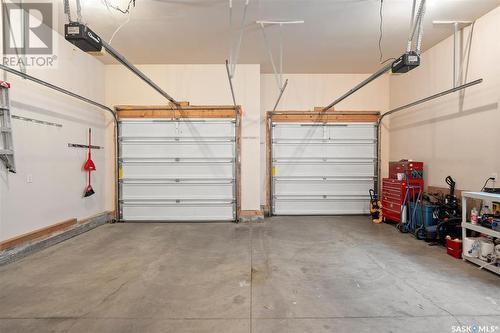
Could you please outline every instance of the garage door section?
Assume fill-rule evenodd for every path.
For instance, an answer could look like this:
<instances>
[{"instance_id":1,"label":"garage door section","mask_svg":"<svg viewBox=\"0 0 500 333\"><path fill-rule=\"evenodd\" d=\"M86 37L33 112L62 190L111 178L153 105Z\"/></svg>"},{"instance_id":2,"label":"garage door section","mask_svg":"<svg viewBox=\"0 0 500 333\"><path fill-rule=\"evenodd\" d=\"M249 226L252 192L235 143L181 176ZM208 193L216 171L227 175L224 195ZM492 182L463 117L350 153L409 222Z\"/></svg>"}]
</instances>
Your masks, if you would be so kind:
<instances>
[{"instance_id":1,"label":"garage door section","mask_svg":"<svg viewBox=\"0 0 500 333\"><path fill-rule=\"evenodd\" d=\"M234 119L121 119L120 124L120 211L122 220L127 221L234 221L236 217L236 183L235 178L236 132Z\"/></svg>"},{"instance_id":2,"label":"garage door section","mask_svg":"<svg viewBox=\"0 0 500 333\"><path fill-rule=\"evenodd\" d=\"M375 123L272 123L272 212L276 215L325 215L348 214L368 214L368 190L374 186L374 177L376 157L376 134Z\"/></svg>"}]
</instances>

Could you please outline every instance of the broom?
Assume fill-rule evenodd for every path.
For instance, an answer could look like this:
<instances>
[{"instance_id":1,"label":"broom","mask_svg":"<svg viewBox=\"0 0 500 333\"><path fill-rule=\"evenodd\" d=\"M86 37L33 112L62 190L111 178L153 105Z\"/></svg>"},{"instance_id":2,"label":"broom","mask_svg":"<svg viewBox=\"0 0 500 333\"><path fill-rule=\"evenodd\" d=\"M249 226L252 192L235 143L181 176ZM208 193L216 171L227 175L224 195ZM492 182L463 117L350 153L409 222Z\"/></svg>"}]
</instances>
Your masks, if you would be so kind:
<instances>
[{"instance_id":1,"label":"broom","mask_svg":"<svg viewBox=\"0 0 500 333\"><path fill-rule=\"evenodd\" d=\"M91 184L91 171L88 171L88 184L85 190L84 197L88 197L94 194L95 194L95 192L92 187Z\"/></svg>"},{"instance_id":2,"label":"broom","mask_svg":"<svg viewBox=\"0 0 500 333\"><path fill-rule=\"evenodd\" d=\"M88 171L88 184L86 188L85 187L84 197L88 197L94 194L95 194L95 192L92 187L91 184L91 172L96 170L95 164L92 160L91 155L91 130L89 127L89 131L88 144L89 144L88 151L88 157L84 165L84 170Z\"/></svg>"}]
</instances>

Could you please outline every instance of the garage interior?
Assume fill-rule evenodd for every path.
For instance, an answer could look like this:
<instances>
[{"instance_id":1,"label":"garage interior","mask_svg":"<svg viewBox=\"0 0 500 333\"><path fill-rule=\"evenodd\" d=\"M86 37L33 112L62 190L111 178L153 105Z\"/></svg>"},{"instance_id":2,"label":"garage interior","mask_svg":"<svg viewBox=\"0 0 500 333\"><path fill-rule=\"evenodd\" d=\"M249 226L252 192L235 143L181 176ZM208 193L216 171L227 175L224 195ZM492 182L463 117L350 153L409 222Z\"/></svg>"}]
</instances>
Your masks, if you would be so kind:
<instances>
[{"instance_id":1,"label":"garage interior","mask_svg":"<svg viewBox=\"0 0 500 333\"><path fill-rule=\"evenodd\" d=\"M1 0L0 129L0 332L500 332L500 154L500 62L500 0L292 0L36 0Z\"/></svg>"}]
</instances>

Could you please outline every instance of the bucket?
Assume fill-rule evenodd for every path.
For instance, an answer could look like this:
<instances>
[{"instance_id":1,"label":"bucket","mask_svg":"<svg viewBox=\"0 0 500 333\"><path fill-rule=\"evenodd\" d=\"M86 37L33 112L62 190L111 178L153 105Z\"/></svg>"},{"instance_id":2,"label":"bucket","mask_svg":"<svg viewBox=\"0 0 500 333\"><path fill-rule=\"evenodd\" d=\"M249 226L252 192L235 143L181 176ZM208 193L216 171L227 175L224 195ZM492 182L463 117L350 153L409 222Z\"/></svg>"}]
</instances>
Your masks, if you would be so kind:
<instances>
[{"instance_id":1,"label":"bucket","mask_svg":"<svg viewBox=\"0 0 500 333\"><path fill-rule=\"evenodd\" d=\"M472 257L476 258L479 256L480 246L479 240L477 238L467 237L463 240L463 252L464 256Z\"/></svg>"},{"instance_id":2,"label":"bucket","mask_svg":"<svg viewBox=\"0 0 500 333\"><path fill-rule=\"evenodd\" d=\"M494 245L491 241L487 240L480 240L480 249L479 258L482 260L487 261L488 259L488 255L489 255L493 254L494 250Z\"/></svg>"}]
</instances>

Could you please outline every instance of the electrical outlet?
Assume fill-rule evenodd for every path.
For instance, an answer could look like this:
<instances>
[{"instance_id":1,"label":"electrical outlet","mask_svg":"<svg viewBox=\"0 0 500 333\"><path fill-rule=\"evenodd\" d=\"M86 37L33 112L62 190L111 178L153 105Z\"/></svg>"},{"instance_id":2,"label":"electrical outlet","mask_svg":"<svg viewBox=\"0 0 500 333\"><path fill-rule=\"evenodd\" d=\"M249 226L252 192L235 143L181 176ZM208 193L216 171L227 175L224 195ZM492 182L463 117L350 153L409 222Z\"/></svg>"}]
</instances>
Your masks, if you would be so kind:
<instances>
[{"instance_id":1,"label":"electrical outlet","mask_svg":"<svg viewBox=\"0 0 500 333\"><path fill-rule=\"evenodd\" d=\"M33 182L33 178L32 174L28 174L26 178L26 182L28 183L32 183Z\"/></svg>"}]
</instances>

